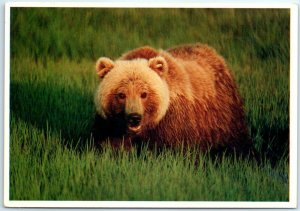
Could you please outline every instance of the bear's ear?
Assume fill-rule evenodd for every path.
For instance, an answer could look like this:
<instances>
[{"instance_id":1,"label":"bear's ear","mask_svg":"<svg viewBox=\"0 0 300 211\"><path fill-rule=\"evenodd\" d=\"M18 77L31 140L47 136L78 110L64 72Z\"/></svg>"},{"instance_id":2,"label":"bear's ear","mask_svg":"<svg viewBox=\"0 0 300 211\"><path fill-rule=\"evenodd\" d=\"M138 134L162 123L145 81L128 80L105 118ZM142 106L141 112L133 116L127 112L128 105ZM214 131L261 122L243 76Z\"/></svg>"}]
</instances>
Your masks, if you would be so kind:
<instances>
[{"instance_id":1,"label":"bear's ear","mask_svg":"<svg viewBox=\"0 0 300 211\"><path fill-rule=\"evenodd\" d=\"M114 63L111 59L104 57L102 57L98 59L96 63L96 69L97 75L101 78L102 78L114 67Z\"/></svg>"},{"instance_id":2,"label":"bear's ear","mask_svg":"<svg viewBox=\"0 0 300 211\"><path fill-rule=\"evenodd\" d=\"M166 58L164 58L160 56L152 58L149 61L149 67L159 74L161 76L165 75L167 73L168 69L168 65L165 59Z\"/></svg>"}]
</instances>

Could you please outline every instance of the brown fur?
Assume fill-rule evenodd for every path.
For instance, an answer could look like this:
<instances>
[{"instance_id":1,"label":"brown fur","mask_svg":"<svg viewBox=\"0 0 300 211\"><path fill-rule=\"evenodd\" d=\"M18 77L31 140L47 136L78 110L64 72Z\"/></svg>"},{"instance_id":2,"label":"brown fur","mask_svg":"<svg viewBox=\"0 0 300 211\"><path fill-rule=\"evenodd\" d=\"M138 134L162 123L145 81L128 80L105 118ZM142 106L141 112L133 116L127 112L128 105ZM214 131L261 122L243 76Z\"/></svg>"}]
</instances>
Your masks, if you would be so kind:
<instances>
[{"instance_id":1,"label":"brown fur","mask_svg":"<svg viewBox=\"0 0 300 211\"><path fill-rule=\"evenodd\" d=\"M166 76L162 79L166 81L169 92L169 102L167 111L157 124L151 124L143 129L138 135L134 136L123 134L116 139L123 139L129 147L132 140L137 137L143 140L149 140L150 145L163 146L176 146L185 143L193 146L198 145L204 150L210 148L246 151L251 147L251 142L249 138L246 124L242 101L232 75L223 58L217 54L215 50L205 45L199 44L194 45L186 45L173 48L166 51L158 51L150 47L143 47L129 52L123 55L119 60L122 61L134 61L137 59L144 59L148 60L158 56L163 57L167 63L168 71ZM101 133L99 126L100 123L95 122L97 134ZM148 105L143 105L146 109ZM112 140L112 144L117 142ZM153 106L156 106L155 101Z\"/></svg>"}]
</instances>

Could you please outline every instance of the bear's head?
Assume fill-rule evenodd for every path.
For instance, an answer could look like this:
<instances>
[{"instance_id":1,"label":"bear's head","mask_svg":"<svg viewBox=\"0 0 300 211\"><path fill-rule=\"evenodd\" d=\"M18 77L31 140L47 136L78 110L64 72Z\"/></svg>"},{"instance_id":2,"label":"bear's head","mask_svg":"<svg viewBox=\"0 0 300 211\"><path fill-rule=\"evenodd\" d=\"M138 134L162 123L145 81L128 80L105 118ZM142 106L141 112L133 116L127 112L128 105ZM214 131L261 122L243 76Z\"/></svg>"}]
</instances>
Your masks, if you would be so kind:
<instances>
[{"instance_id":1,"label":"bear's head","mask_svg":"<svg viewBox=\"0 0 300 211\"><path fill-rule=\"evenodd\" d=\"M154 127L165 115L169 105L169 90L165 79L168 71L168 65L166 61L163 57L160 56L149 59L120 60L112 61L111 59L103 57L98 59L96 66L96 70L100 80L99 86L95 96L95 103L97 112L105 119L112 119L117 122L117 125L122 125L127 133L132 134L137 134L144 130L144 129Z\"/></svg>"}]
</instances>

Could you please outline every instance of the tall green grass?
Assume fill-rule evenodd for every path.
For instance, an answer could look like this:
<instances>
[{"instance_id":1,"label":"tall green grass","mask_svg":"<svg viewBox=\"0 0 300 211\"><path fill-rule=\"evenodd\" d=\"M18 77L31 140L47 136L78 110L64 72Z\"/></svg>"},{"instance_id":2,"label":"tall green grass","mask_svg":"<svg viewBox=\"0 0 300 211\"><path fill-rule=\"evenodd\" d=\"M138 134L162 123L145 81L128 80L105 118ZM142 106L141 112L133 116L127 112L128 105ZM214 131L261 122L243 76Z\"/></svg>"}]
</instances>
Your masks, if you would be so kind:
<instances>
[{"instance_id":1,"label":"tall green grass","mask_svg":"<svg viewBox=\"0 0 300 211\"><path fill-rule=\"evenodd\" d=\"M40 130L21 120L13 120L10 124L18 124L12 129L11 160L11 198L21 200L101 200L171 200L180 201L184 200L195 201L224 201L228 200L241 201L288 201L288 183L286 175L288 168L284 159L274 168L266 161L262 167L250 160L240 160L224 157L221 163L212 159L207 155L202 155L197 159L196 154L192 150L188 153L184 153L180 150L175 152L167 151L161 154L156 154L144 149L138 157L135 151L128 153L124 152L114 153L110 148L106 148L101 154L88 144L80 150L69 149L61 143L61 136L46 128L46 131Z\"/></svg>"},{"instance_id":2,"label":"tall green grass","mask_svg":"<svg viewBox=\"0 0 300 211\"><path fill-rule=\"evenodd\" d=\"M281 9L152 9L112 9L34 8L11 8L11 27L10 136L10 199L15 200L224 200L251 201L288 201L289 91L289 11ZM215 48L228 61L245 102L245 108L250 132L257 150L265 160L259 166L250 160L242 160L226 158L216 161L206 154L199 157L199 166L195 167L195 153L189 154L168 151L158 154L144 150L139 157L134 152L115 155L110 148L101 153L93 147L90 135L94 114L93 96L98 82L94 69L95 60L101 56L116 58L126 51L136 47L147 45L165 49L179 44L196 42L207 43Z\"/></svg>"}]
</instances>

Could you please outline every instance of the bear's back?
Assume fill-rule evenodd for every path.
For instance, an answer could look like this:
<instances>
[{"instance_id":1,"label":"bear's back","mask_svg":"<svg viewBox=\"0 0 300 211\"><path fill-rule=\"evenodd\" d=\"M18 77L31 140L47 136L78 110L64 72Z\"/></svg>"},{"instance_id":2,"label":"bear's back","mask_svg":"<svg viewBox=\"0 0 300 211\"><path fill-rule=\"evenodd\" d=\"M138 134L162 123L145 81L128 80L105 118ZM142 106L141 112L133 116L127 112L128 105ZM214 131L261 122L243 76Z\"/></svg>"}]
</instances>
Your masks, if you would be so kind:
<instances>
[{"instance_id":1,"label":"bear's back","mask_svg":"<svg viewBox=\"0 0 300 211\"><path fill-rule=\"evenodd\" d=\"M178 46L167 50L167 52L171 54L174 58L178 59L182 59L184 61L194 61L198 63L198 65L203 66L206 70L208 65L208 69L212 70L215 72L219 72L228 74L229 72L225 62L223 58L212 48L207 45L202 44L198 44Z\"/></svg>"},{"instance_id":2,"label":"bear's back","mask_svg":"<svg viewBox=\"0 0 300 211\"><path fill-rule=\"evenodd\" d=\"M249 138L246 124L242 98L240 96L234 79L228 66L223 58L212 48L206 45L200 44L193 45L187 45L179 46L166 51L178 60L184 61L188 64L197 64L194 70L186 65L185 70L189 75L192 86L195 93L196 102L194 108L194 112L196 119L198 116L197 123L198 130L202 136L209 138L213 146L222 145L230 146L242 150L251 144ZM203 97L201 94L203 87L207 95ZM207 80L207 84L204 84L205 80Z\"/></svg>"}]
</instances>

